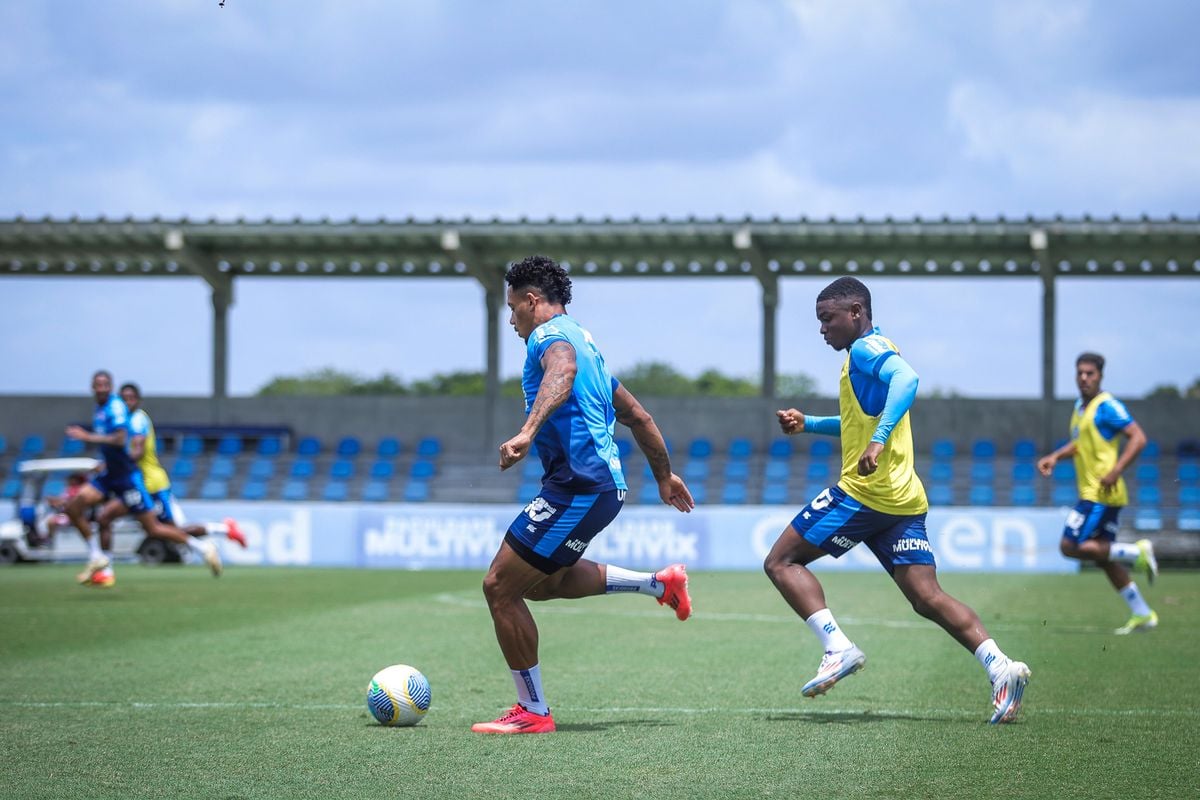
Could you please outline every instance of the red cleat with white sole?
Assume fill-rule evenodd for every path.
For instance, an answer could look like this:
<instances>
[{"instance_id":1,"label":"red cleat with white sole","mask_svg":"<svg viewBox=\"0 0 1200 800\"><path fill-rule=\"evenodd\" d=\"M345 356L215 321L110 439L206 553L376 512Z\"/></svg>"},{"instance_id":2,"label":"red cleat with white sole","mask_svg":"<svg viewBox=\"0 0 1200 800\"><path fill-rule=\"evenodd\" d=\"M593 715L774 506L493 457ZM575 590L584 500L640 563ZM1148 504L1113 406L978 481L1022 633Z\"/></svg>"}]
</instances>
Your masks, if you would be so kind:
<instances>
[{"instance_id":1,"label":"red cleat with white sole","mask_svg":"<svg viewBox=\"0 0 1200 800\"><path fill-rule=\"evenodd\" d=\"M247 540L234 519L227 517L224 521L226 528L226 534L228 539L234 542L244 549L247 547Z\"/></svg>"},{"instance_id":2,"label":"red cleat with white sole","mask_svg":"<svg viewBox=\"0 0 1200 800\"><path fill-rule=\"evenodd\" d=\"M510 709L494 721L473 724L471 730L476 733L493 734L531 734L555 732L556 728L551 714L541 715L529 711L518 703L513 705Z\"/></svg>"},{"instance_id":3,"label":"red cleat with white sole","mask_svg":"<svg viewBox=\"0 0 1200 800\"><path fill-rule=\"evenodd\" d=\"M688 589L688 578L685 565L681 564L673 564L655 573L655 579L664 586L664 595L656 601L661 605L669 605L675 612L678 619L684 621L690 617L692 610L692 605Z\"/></svg>"}]
</instances>

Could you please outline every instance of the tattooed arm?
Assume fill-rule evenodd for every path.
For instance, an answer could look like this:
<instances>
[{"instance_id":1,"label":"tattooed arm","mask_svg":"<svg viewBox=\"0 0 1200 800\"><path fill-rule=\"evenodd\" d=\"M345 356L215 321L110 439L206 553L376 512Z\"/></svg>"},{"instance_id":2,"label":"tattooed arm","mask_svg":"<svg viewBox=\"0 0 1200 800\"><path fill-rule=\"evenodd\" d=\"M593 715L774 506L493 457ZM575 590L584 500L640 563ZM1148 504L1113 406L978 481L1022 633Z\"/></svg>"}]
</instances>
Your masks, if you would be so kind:
<instances>
[{"instance_id":1,"label":"tattooed arm","mask_svg":"<svg viewBox=\"0 0 1200 800\"><path fill-rule=\"evenodd\" d=\"M531 410L520 432L500 446L500 470L509 468L527 455L535 436L545 422L570 396L578 369L574 347L564 341L559 341L550 345L541 359L544 374Z\"/></svg>"},{"instance_id":2,"label":"tattooed arm","mask_svg":"<svg viewBox=\"0 0 1200 800\"><path fill-rule=\"evenodd\" d=\"M652 417L623 385L618 385L613 396L613 400L617 421L629 428L648 462L659 488L660 499L685 513L694 508L694 501L684 481L671 471L670 458L662 435Z\"/></svg>"}]
</instances>

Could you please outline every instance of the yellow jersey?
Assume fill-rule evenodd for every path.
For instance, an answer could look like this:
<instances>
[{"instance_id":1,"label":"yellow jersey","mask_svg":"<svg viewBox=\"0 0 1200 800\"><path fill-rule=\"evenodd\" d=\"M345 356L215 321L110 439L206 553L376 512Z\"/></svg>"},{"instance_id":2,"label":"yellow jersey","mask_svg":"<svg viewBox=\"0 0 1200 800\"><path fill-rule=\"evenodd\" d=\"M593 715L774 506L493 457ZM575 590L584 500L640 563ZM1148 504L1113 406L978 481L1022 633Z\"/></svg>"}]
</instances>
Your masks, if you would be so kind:
<instances>
[{"instance_id":1,"label":"yellow jersey","mask_svg":"<svg viewBox=\"0 0 1200 800\"><path fill-rule=\"evenodd\" d=\"M142 471L146 492L153 494L170 488L170 480L165 470L161 465L157 457L156 437L153 424L146 412L140 408L131 415L130 422L130 436L144 436L144 446L142 455L137 464Z\"/></svg>"},{"instance_id":2,"label":"yellow jersey","mask_svg":"<svg viewBox=\"0 0 1200 800\"><path fill-rule=\"evenodd\" d=\"M840 434L842 449L842 469L838 484L847 494L873 510L894 515L917 515L928 511L928 503L923 486L915 470L912 438L908 412L904 413L892 430L877 461L877 470L871 476L858 475L858 461L874 435L882 413L870 415L863 409L852 382L851 367L858 348L862 348L868 358L886 356L889 352L899 354L898 347L876 331L854 343L843 366L839 387ZM860 374L860 379L881 384L886 395L886 384L877 377L877 369Z\"/></svg>"},{"instance_id":3,"label":"yellow jersey","mask_svg":"<svg viewBox=\"0 0 1200 800\"><path fill-rule=\"evenodd\" d=\"M1079 498L1108 506L1120 507L1129 504L1125 480L1121 477L1110 490L1103 490L1100 480L1114 468L1119 456L1118 433L1133 420L1124 405L1108 392L1101 392L1085 406L1081 399L1076 401L1070 424L1071 438L1076 448L1074 459Z\"/></svg>"}]
</instances>

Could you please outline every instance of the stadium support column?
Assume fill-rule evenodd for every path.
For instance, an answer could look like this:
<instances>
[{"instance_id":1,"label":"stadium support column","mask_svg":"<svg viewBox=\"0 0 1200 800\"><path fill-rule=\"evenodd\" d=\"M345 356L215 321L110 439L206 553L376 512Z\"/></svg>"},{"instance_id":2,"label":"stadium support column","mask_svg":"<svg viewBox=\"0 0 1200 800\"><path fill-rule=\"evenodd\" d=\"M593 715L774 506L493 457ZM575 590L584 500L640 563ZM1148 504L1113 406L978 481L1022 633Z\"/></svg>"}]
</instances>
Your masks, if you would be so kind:
<instances>
[{"instance_id":1,"label":"stadium support column","mask_svg":"<svg viewBox=\"0 0 1200 800\"><path fill-rule=\"evenodd\" d=\"M1043 418L1042 447L1047 450L1053 446L1055 423L1054 419L1055 373L1056 287L1054 266L1049 247L1048 234L1044 229L1034 229L1029 236L1034 259L1039 263L1042 286L1042 333L1041 338L1042 360L1042 412Z\"/></svg>"},{"instance_id":2,"label":"stadium support column","mask_svg":"<svg viewBox=\"0 0 1200 800\"><path fill-rule=\"evenodd\" d=\"M759 278L762 288L762 374L761 397L770 398L775 396L777 380L777 319L779 302L778 277L775 273L759 271Z\"/></svg>"},{"instance_id":3,"label":"stadium support column","mask_svg":"<svg viewBox=\"0 0 1200 800\"><path fill-rule=\"evenodd\" d=\"M228 396L228 310L233 301L233 283L232 276L228 274L221 274L221 280L212 283L211 297L213 308L212 373L212 395L214 399L223 400Z\"/></svg>"},{"instance_id":4,"label":"stadium support column","mask_svg":"<svg viewBox=\"0 0 1200 800\"><path fill-rule=\"evenodd\" d=\"M501 309L505 304L504 279L504 271L497 273L487 273L481 278L484 288L487 321L486 326L486 343L487 359L485 385L484 438L482 445L482 452L489 452L496 444L497 416L499 412L499 329Z\"/></svg>"}]
</instances>

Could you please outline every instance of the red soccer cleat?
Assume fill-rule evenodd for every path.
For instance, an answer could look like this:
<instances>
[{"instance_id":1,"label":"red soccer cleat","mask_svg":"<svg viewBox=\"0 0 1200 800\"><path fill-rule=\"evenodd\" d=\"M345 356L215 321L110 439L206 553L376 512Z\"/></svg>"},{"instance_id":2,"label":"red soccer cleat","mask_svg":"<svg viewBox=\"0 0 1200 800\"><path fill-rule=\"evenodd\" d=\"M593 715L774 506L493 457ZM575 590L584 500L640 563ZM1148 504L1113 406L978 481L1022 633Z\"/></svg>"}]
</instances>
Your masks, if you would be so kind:
<instances>
[{"instance_id":1,"label":"red soccer cleat","mask_svg":"<svg viewBox=\"0 0 1200 800\"><path fill-rule=\"evenodd\" d=\"M692 605L688 589L688 579L685 564L673 564L655 573L655 579L664 586L664 595L656 601L661 605L669 605L675 612L678 619L684 621L690 617L692 610Z\"/></svg>"},{"instance_id":2,"label":"red soccer cleat","mask_svg":"<svg viewBox=\"0 0 1200 800\"><path fill-rule=\"evenodd\" d=\"M499 718L491 722L475 723L471 728L472 732L490 734L531 734L555 732L556 728L552 716L548 713L543 716L529 711L518 703L514 705Z\"/></svg>"},{"instance_id":3,"label":"red soccer cleat","mask_svg":"<svg viewBox=\"0 0 1200 800\"><path fill-rule=\"evenodd\" d=\"M227 517L224 521L227 531L226 535L229 540L234 542L244 549L247 547L247 541L244 535L240 530L235 520Z\"/></svg>"}]
</instances>

